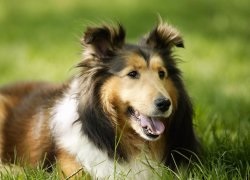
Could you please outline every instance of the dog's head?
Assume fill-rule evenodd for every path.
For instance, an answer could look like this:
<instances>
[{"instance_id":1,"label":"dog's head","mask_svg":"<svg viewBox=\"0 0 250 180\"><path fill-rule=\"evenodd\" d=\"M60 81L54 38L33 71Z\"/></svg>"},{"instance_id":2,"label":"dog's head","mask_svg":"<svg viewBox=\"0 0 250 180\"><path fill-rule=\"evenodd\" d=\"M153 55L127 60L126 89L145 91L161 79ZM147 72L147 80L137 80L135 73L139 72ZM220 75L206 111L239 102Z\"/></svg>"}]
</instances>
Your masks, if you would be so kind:
<instances>
[{"instance_id":1,"label":"dog's head","mask_svg":"<svg viewBox=\"0 0 250 180\"><path fill-rule=\"evenodd\" d=\"M96 64L102 71L104 78L99 92L101 101L105 111L112 116L115 125L127 124L144 139L149 140L156 140L163 134L168 120L177 108L178 90L175 83L175 79L178 78L180 73L176 66L176 62L172 56L172 51L173 47L184 47L182 39L177 30L165 23L159 23L156 27L137 44L125 44L125 32L122 26L114 27L105 26L101 27L88 28L83 38L82 42L85 48L84 57L87 60L91 60L93 64Z\"/></svg>"}]
</instances>

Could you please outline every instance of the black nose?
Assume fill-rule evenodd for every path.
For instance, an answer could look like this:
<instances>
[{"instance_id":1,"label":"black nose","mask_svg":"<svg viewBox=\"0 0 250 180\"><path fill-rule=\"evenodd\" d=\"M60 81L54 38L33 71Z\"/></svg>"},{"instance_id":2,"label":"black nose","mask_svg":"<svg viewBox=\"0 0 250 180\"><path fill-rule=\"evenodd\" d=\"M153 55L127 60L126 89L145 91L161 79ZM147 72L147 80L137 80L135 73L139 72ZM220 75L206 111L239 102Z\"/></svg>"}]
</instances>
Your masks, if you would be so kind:
<instances>
[{"instance_id":1,"label":"black nose","mask_svg":"<svg viewBox=\"0 0 250 180\"><path fill-rule=\"evenodd\" d=\"M158 99L157 99L154 101L156 108L162 112L164 112L168 110L171 104L171 101L168 99L164 98L160 98Z\"/></svg>"}]
</instances>

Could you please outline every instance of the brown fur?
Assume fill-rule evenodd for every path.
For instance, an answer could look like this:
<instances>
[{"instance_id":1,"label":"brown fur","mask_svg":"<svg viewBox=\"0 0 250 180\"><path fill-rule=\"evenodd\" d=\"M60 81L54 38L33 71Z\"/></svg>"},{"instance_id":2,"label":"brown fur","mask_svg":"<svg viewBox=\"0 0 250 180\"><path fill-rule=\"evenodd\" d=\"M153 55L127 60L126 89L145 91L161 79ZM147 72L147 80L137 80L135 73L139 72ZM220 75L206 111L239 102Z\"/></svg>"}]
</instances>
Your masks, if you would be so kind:
<instances>
[{"instance_id":1,"label":"brown fur","mask_svg":"<svg viewBox=\"0 0 250 180\"><path fill-rule=\"evenodd\" d=\"M80 69L78 75L64 85L54 85L46 83L22 83L4 87L0 89L0 160L5 163L13 163L17 160L21 164L27 164L34 166L41 164L47 168L57 162L63 177L69 177L82 167L82 172L71 178L79 178L84 175L89 178L88 172L80 160L76 159L76 153L72 153L79 147L67 147L68 139L60 139L56 133L63 135L61 124L66 123L61 121L69 109L70 119L64 119L68 122L72 122L72 126L67 131L72 131L74 126L80 124L81 130L80 135L73 135L69 136L83 140L88 139L95 148L101 150L100 156L104 156L106 152L109 159L116 161L120 164L133 162L139 156L144 153L154 161L161 163L174 169L176 164L180 164L184 161L181 156L171 153L179 151L188 157L192 156L186 152L190 151L197 152L197 142L193 131L192 122L193 111L191 102L181 79L181 74L172 55L173 47L184 47L183 41L178 31L167 24L161 22L144 38L139 45L125 45L125 31L120 25L116 28L105 26L97 28L93 27L87 29L82 40L84 48L83 59L76 67ZM143 117L148 120L162 122L165 128L159 135L146 133L141 124ZM161 97L170 102L169 109L160 110L156 103ZM67 107L68 99L77 101L77 108L72 103ZM134 121L135 115L131 111L137 112L141 115ZM61 109L57 107L62 104L66 106ZM137 72L137 76L133 76L133 72ZM72 119L76 117L74 113L77 113L77 119ZM92 147L87 142L86 146ZM163 73L162 78L159 73Z\"/></svg>"},{"instance_id":2,"label":"brown fur","mask_svg":"<svg viewBox=\"0 0 250 180\"><path fill-rule=\"evenodd\" d=\"M23 162L29 162L30 165L37 165L46 156L50 156L49 152L53 153L53 143L47 119L49 118L49 111L38 111L45 106L49 106L49 104L43 104L42 100L47 103L52 100L45 100L45 97L48 98L50 93L56 93L54 90L58 88L49 84L41 83L26 83L24 84L19 84L12 86L5 87L0 90L1 100L1 111L6 113L2 114L1 120L2 134L2 146L1 150L2 150L1 158L3 162L13 162L18 161ZM18 157L18 160L15 158ZM19 138L16 137L23 137Z\"/></svg>"},{"instance_id":3,"label":"brown fur","mask_svg":"<svg viewBox=\"0 0 250 180\"><path fill-rule=\"evenodd\" d=\"M156 160L160 161L163 159L164 151L166 145L166 137L163 136L161 139L155 142L148 142L145 147L145 140L135 135L134 131L129 128L130 127L125 117L123 117L126 110L128 104L133 104L135 101L140 103L135 107L139 107L141 112L145 111L146 114L150 110L145 110L145 106L143 106L140 102L144 102L146 104L151 104L159 92L158 89L155 89L154 85L166 89L170 96L175 108L177 108L178 93L171 79L167 79L163 81L157 79L159 78L155 78L155 74L157 75L158 71L161 70L168 71L164 68L164 64L161 58L156 55L150 59L150 64L147 64L143 57L139 56L136 54L131 54L126 57L126 68L119 73L119 77L112 77L106 82L102 88L102 102L105 108L107 108L103 110L110 115L114 127L121 127L120 129L118 128L118 134L122 135L121 142L122 146L127 147L126 150L130 157L133 157L137 155L141 152L141 149L149 149L148 151L152 153L152 155ZM141 80L135 81L127 80L126 75L131 69L140 71L142 76L147 76ZM144 92L148 92L143 97L141 91L143 86ZM167 126L169 119L163 122ZM157 83L161 84L163 85L157 85ZM119 122L115 121L119 120ZM137 98L140 97L141 99Z\"/></svg>"},{"instance_id":4,"label":"brown fur","mask_svg":"<svg viewBox=\"0 0 250 180\"><path fill-rule=\"evenodd\" d=\"M87 173L86 174L83 168L80 164L76 162L75 157L71 155L67 152L65 150L59 149L56 154L58 165L59 170L61 173L61 175L60 176L68 179L77 180L83 179L87 180L91 179Z\"/></svg>"},{"instance_id":5,"label":"brown fur","mask_svg":"<svg viewBox=\"0 0 250 180\"><path fill-rule=\"evenodd\" d=\"M0 157L2 157L2 152L3 138L2 139L3 135L3 130L4 122L6 114L5 103L5 97L4 97L0 95Z\"/></svg>"}]
</instances>

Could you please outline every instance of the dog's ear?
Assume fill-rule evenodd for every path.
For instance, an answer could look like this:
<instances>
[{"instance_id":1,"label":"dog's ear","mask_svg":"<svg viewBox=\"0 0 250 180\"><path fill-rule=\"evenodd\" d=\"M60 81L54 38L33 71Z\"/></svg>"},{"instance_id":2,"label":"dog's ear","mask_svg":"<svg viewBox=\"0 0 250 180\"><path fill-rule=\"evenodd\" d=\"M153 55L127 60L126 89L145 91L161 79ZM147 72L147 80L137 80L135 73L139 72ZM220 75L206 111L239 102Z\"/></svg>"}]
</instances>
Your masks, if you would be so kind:
<instances>
[{"instance_id":1,"label":"dog's ear","mask_svg":"<svg viewBox=\"0 0 250 180\"><path fill-rule=\"evenodd\" d=\"M86 48L85 50L88 55L94 56L100 59L106 59L111 57L115 54L116 50L120 49L124 45L125 39L125 31L123 27L120 24L116 27L103 26L101 27L88 27L81 41L82 45Z\"/></svg>"},{"instance_id":2,"label":"dog's ear","mask_svg":"<svg viewBox=\"0 0 250 180\"><path fill-rule=\"evenodd\" d=\"M145 42L147 45L153 48L158 49L170 49L175 46L184 48L184 43L182 38L180 34L175 28L170 25L166 23L160 22L149 34L147 38L146 36Z\"/></svg>"}]
</instances>

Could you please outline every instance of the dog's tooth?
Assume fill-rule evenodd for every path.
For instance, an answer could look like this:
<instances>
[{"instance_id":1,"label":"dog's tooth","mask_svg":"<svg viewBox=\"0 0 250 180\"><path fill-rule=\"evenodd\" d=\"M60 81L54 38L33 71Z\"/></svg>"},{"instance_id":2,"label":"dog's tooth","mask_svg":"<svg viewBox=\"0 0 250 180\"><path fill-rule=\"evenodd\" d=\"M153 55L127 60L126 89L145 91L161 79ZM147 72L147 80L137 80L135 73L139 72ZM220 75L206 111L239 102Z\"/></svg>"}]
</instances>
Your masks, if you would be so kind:
<instances>
[{"instance_id":1,"label":"dog's tooth","mask_svg":"<svg viewBox=\"0 0 250 180\"><path fill-rule=\"evenodd\" d=\"M135 111L135 115L138 119L140 115L141 114L137 111Z\"/></svg>"}]
</instances>

